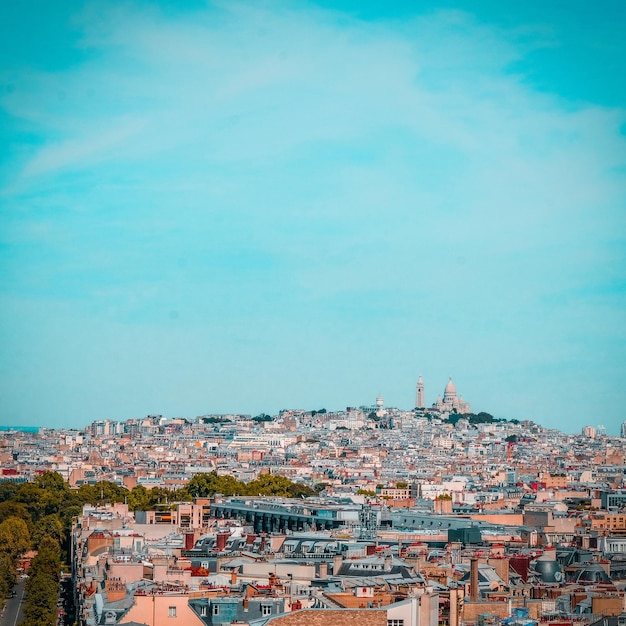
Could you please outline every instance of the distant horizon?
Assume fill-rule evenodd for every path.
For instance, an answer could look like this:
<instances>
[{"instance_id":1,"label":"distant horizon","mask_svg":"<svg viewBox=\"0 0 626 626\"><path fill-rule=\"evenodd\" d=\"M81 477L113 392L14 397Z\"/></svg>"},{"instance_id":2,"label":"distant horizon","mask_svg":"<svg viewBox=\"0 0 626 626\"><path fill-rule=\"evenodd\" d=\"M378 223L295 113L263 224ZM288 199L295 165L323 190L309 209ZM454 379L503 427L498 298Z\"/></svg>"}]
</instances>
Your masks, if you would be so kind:
<instances>
[{"instance_id":1,"label":"distant horizon","mask_svg":"<svg viewBox=\"0 0 626 626\"><path fill-rule=\"evenodd\" d=\"M345 398L368 398L380 392L389 405L408 406L419 374L424 375L428 399L442 393L450 373L466 401L504 419L529 419L548 428L579 430L597 422L618 433L626 408L626 85L625 1L566 3L506 3L496 0L427 0L417 3L345 0L243 1L165 0L43 2L28 0L0 4L0 215L0 415L18 425L38 420L50 427L79 425L87 416L162 414L192 414L202 407L275 413L282 406L343 406Z\"/></svg>"},{"instance_id":2,"label":"distant horizon","mask_svg":"<svg viewBox=\"0 0 626 626\"><path fill-rule=\"evenodd\" d=\"M52 426L44 424L37 425L33 424L29 425L0 424L0 431L15 430L26 432L35 432L40 429L59 430L85 430L93 423L97 421L109 421L123 423L129 420L140 420L149 417L160 416L167 420L182 419L193 421L207 415L249 415L253 417L261 415L264 411L254 412L228 411L212 412L199 413L195 416L187 415L166 415L160 412L149 412L139 416L117 418L111 417L100 417L94 418L80 426ZM556 430L569 435L581 434L580 430L573 432L545 425L538 421L528 418L507 418L496 415L487 410L472 410L471 414L487 413L496 419L508 421L517 420L521 422L528 421L547 429ZM286 408L269 414L276 417L282 411L297 411L302 410L307 412L325 410L330 413L344 411L348 408L374 407L374 403L370 405L363 404L355 405L347 405L342 408L329 408L323 405L316 409L296 408ZM606 437L620 437L620 429L615 435L606 428ZM411 411L416 408L404 408L393 406L385 406L402 411ZM588 423L584 425L596 428L605 426L601 424ZM430 407L424 407L423 410L427 413Z\"/></svg>"},{"instance_id":3,"label":"distant horizon","mask_svg":"<svg viewBox=\"0 0 626 626\"><path fill-rule=\"evenodd\" d=\"M45 428L45 426L30 426L8 425L0 425L0 431L4 431L11 430L26 432L33 432L38 430L41 428Z\"/></svg>"}]
</instances>

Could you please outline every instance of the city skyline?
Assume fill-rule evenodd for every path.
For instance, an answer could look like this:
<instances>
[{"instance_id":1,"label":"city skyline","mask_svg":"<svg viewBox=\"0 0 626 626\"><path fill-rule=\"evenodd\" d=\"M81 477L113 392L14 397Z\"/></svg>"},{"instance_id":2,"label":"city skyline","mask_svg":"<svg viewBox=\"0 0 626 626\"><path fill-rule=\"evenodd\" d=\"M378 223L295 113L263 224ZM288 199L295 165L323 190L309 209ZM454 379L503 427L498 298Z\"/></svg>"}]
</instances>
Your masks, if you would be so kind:
<instances>
[{"instance_id":1,"label":"city skyline","mask_svg":"<svg viewBox=\"0 0 626 626\"><path fill-rule=\"evenodd\" d=\"M0 135L4 157L0 162L0 425L80 426L97 419L124 419L150 414L192 417L208 413L275 413L282 408L338 408L382 395L388 405L411 408L418 374L424 375L427 407L442 393L450 374L473 408L506 419L524 419L572 433L595 423L616 435L625 418L626 334L626 84L619 79L626 59L623 2L609 1L600 9L582 1L502 6L498 1L409 3L391 7L382 2L210 3L198 1L41 3L33 0L0 7Z\"/></svg>"},{"instance_id":2,"label":"city skyline","mask_svg":"<svg viewBox=\"0 0 626 626\"><path fill-rule=\"evenodd\" d=\"M392 405L386 403L383 395L379 394L370 402L355 402L337 407L324 406L316 408L299 406L285 407L272 415L279 420L281 415L300 412L313 414L338 415L355 411L359 413L370 410L376 411L378 417L405 415L409 414L415 409L415 415L439 418L445 423L449 416L462 415L491 414L486 409L472 411L469 404L457 392L451 376L443 391L431 402L425 391L424 379L420 374L416 387L416 406L412 408ZM141 421L147 418L159 418L165 422L183 420L193 422L208 416L226 415L256 417L265 415L264 411L248 413L234 411L210 412L194 415L173 414L168 416L157 411L145 415L121 416L107 416L94 419L87 423L64 426L54 426L44 423L38 425L18 424L10 425L0 424L0 431L13 429L36 432L40 428L50 428L54 430L80 430L87 429L98 423L123 424L127 422ZM606 432L606 427L601 423L584 424L581 430L582 434L592 439L597 435L615 436L616 433ZM545 425L526 418L502 418L496 415L491 416L497 420L511 421L515 423L526 420L541 427ZM617 437L626 437L626 419L618 427ZM575 435L577 431L547 426L568 435ZM465 409L465 412L458 412L458 408ZM460 404L456 402L457 394Z\"/></svg>"}]
</instances>

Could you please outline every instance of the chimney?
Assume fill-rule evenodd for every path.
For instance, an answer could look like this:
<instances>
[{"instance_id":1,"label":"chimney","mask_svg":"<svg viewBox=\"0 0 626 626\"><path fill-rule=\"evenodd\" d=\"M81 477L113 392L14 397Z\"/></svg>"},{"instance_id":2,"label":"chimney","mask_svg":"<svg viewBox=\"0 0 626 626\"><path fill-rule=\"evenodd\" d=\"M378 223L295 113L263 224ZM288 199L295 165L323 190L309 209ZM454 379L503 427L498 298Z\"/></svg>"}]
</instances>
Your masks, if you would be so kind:
<instances>
[{"instance_id":1,"label":"chimney","mask_svg":"<svg viewBox=\"0 0 626 626\"><path fill-rule=\"evenodd\" d=\"M455 584L450 586L450 605L449 626L459 626L460 622L460 614L462 606L462 600L463 596L460 592L460 588Z\"/></svg>"},{"instance_id":2,"label":"chimney","mask_svg":"<svg viewBox=\"0 0 626 626\"><path fill-rule=\"evenodd\" d=\"M188 532L184 534L185 546L185 550L190 550L194 547L195 543L195 533L193 532Z\"/></svg>"},{"instance_id":3,"label":"chimney","mask_svg":"<svg viewBox=\"0 0 626 626\"><path fill-rule=\"evenodd\" d=\"M124 599L126 595L126 587L120 578L114 578L112 579L107 579L105 582L105 590L107 598L107 602L113 602Z\"/></svg>"},{"instance_id":4,"label":"chimney","mask_svg":"<svg viewBox=\"0 0 626 626\"><path fill-rule=\"evenodd\" d=\"M237 580L238 574L237 576L237 571L233 570L231 573L231 585L234 586L237 584Z\"/></svg>"},{"instance_id":5,"label":"chimney","mask_svg":"<svg viewBox=\"0 0 626 626\"><path fill-rule=\"evenodd\" d=\"M387 554L384 559L384 570L387 571L391 571L392 569L392 556L391 554Z\"/></svg>"},{"instance_id":6,"label":"chimney","mask_svg":"<svg viewBox=\"0 0 626 626\"><path fill-rule=\"evenodd\" d=\"M338 575L338 573L342 565L343 561L343 559L341 555L336 555L333 560L333 574L334 576Z\"/></svg>"},{"instance_id":7,"label":"chimney","mask_svg":"<svg viewBox=\"0 0 626 626\"><path fill-rule=\"evenodd\" d=\"M328 564L325 562L321 562L319 568L319 578L322 579L326 579L328 575Z\"/></svg>"},{"instance_id":8,"label":"chimney","mask_svg":"<svg viewBox=\"0 0 626 626\"><path fill-rule=\"evenodd\" d=\"M219 532L216 537L216 546L218 552L224 552L226 548L226 545L229 534L228 532Z\"/></svg>"},{"instance_id":9,"label":"chimney","mask_svg":"<svg viewBox=\"0 0 626 626\"><path fill-rule=\"evenodd\" d=\"M479 587L478 564L478 559L474 557L470 561L470 602L478 602L479 596Z\"/></svg>"}]
</instances>

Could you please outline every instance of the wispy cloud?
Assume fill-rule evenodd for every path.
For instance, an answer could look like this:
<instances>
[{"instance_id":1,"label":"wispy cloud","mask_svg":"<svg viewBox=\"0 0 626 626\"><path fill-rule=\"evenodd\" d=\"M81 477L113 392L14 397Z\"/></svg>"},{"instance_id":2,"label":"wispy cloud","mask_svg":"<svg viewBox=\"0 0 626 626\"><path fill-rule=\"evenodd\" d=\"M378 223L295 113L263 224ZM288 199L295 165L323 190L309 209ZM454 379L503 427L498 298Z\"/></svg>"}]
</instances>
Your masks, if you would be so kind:
<instances>
[{"instance_id":1,"label":"wispy cloud","mask_svg":"<svg viewBox=\"0 0 626 626\"><path fill-rule=\"evenodd\" d=\"M119 159L123 151L123 146L132 141L132 139L141 133L142 120L122 120L116 123L112 127L104 129L95 129L90 133L86 133L78 138L44 145L27 163L21 173L22 179L27 180L40 175L93 167L101 161L114 158Z\"/></svg>"},{"instance_id":2,"label":"wispy cloud","mask_svg":"<svg viewBox=\"0 0 626 626\"><path fill-rule=\"evenodd\" d=\"M551 41L546 29L523 26L507 30L486 25L464 11L440 11L403 20L364 21L309 5L263 5L228 2L174 15L131 4L93 3L79 16L81 61L56 71L11 70L13 89L0 97L5 113L32 139L13 148L2 170L7 223L4 236L9 285L39 284L28 277L45 275L48 296L57 283L82 295L89 312L120 323L153 320L161 302L172 298L183 319L212 320L236 330L242 343L258 325L283 323L284 342L295 342L294 312L311 311L310 337L320 337L333 325L356 332L355 344L386 323L417 352L437 351L437 341L475 331L486 353L498 354L503 340L525 362L553 341L555 360L571 358L571 333L595 335L607 301L615 312L620 291L606 288L602 305L575 296L589 291L602 274L621 284L626 170L625 112L536 92L520 72L519 59ZM451 339L438 358L460 358L462 350ZM416 319L430 329L425 337L412 329ZM572 326L563 320L565 304L576 320ZM52 231L43 242L37 223Z\"/></svg>"}]
</instances>

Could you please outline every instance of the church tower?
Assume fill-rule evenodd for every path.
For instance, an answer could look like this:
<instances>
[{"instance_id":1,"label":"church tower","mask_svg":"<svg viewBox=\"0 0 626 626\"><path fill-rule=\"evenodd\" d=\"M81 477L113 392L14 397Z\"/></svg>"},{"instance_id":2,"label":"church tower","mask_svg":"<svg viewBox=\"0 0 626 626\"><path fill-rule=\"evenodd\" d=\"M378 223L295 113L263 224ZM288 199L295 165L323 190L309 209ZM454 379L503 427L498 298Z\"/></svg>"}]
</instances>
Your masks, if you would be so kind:
<instances>
[{"instance_id":1,"label":"church tower","mask_svg":"<svg viewBox=\"0 0 626 626\"><path fill-rule=\"evenodd\" d=\"M421 409L425 407L424 385L423 380L421 375L420 375L417 382L416 391L416 396L415 407Z\"/></svg>"}]
</instances>

